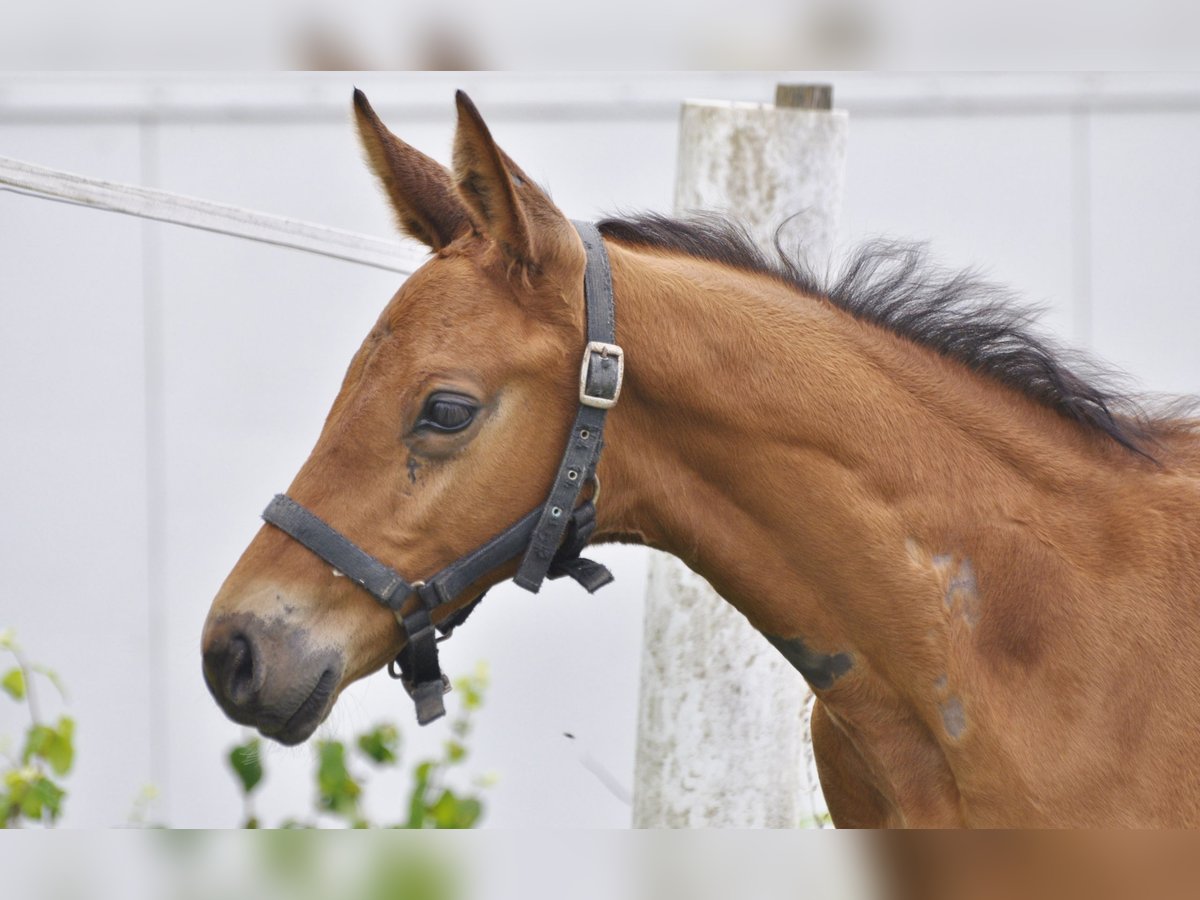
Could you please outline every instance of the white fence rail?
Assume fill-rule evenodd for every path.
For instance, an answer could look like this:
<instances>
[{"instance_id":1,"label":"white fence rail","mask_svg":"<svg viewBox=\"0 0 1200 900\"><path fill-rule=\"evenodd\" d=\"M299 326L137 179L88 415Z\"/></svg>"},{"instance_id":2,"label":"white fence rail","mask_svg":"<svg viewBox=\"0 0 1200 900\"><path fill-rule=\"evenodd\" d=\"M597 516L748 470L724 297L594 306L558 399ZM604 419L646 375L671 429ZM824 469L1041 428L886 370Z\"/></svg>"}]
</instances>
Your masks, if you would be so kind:
<instances>
[{"instance_id":1,"label":"white fence rail","mask_svg":"<svg viewBox=\"0 0 1200 900\"><path fill-rule=\"evenodd\" d=\"M304 251L408 275L421 264L422 254L392 241L303 221L144 187L92 178L0 156L0 189L23 193L97 209L121 213Z\"/></svg>"}]
</instances>

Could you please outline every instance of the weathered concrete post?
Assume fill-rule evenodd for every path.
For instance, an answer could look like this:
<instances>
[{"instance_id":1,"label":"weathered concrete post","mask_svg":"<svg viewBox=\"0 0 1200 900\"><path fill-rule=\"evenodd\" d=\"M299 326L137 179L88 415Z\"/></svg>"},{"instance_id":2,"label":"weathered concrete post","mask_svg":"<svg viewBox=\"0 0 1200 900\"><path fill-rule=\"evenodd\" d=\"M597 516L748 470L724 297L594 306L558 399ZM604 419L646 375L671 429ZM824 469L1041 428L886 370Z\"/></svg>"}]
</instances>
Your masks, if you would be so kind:
<instances>
[{"instance_id":1,"label":"weathered concrete post","mask_svg":"<svg viewBox=\"0 0 1200 900\"><path fill-rule=\"evenodd\" d=\"M814 816L818 788L813 777L806 716L808 689L800 676L741 615L719 597L705 581L672 556L654 554L648 578L634 790L634 827L792 827ZM776 226L793 215L787 234L799 239L811 261L823 265L834 245L841 202L848 116L832 109L830 87L779 85L775 104L686 101L681 115L675 207L678 214L700 209L727 212L744 223L761 246L772 247Z\"/></svg>"}]
</instances>

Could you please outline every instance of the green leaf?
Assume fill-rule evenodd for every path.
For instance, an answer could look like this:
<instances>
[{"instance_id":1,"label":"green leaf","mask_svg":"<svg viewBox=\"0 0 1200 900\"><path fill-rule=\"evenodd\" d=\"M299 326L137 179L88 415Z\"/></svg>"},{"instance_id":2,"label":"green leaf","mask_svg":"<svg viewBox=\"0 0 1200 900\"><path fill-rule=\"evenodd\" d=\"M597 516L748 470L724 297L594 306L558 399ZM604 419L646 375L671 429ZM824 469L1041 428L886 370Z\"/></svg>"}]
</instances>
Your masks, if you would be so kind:
<instances>
[{"instance_id":1,"label":"green leaf","mask_svg":"<svg viewBox=\"0 0 1200 900\"><path fill-rule=\"evenodd\" d=\"M249 795L261 781L264 773L261 761L261 746L259 738L253 738L244 745L236 746L229 752L229 762L241 783L244 795Z\"/></svg>"},{"instance_id":2,"label":"green leaf","mask_svg":"<svg viewBox=\"0 0 1200 900\"><path fill-rule=\"evenodd\" d=\"M490 678L487 665L481 662L477 665L474 673L457 680L454 685L456 691L461 695L460 702L464 710L468 712L476 711L482 706L484 693L488 685Z\"/></svg>"},{"instance_id":3,"label":"green leaf","mask_svg":"<svg viewBox=\"0 0 1200 900\"><path fill-rule=\"evenodd\" d=\"M61 716L58 721L56 732L56 738L48 749L46 757L56 775L63 776L69 772L73 764L74 754L74 720L67 716Z\"/></svg>"},{"instance_id":4,"label":"green leaf","mask_svg":"<svg viewBox=\"0 0 1200 900\"><path fill-rule=\"evenodd\" d=\"M478 710L482 704L482 692L479 685L476 681L468 679L462 679L455 686L456 690L460 695L460 702L464 710L469 712Z\"/></svg>"},{"instance_id":5,"label":"green leaf","mask_svg":"<svg viewBox=\"0 0 1200 900\"><path fill-rule=\"evenodd\" d=\"M62 776L68 773L72 766L74 755L73 737L74 733L74 720L67 716L61 716L55 727L44 725L35 725L28 730L25 748L22 753L22 763L27 764L35 757L45 760L57 775Z\"/></svg>"},{"instance_id":6,"label":"green leaf","mask_svg":"<svg viewBox=\"0 0 1200 900\"><path fill-rule=\"evenodd\" d=\"M8 821L16 821L20 816L35 822L41 822L47 815L52 822L59 817L65 791L38 770L27 768L8 771L5 775L5 785L9 791L5 803L5 813Z\"/></svg>"},{"instance_id":7,"label":"green leaf","mask_svg":"<svg viewBox=\"0 0 1200 900\"><path fill-rule=\"evenodd\" d=\"M473 797L460 798L447 788L430 809L437 828L446 829L463 829L472 827L478 820L482 813L482 805L479 800Z\"/></svg>"},{"instance_id":8,"label":"green leaf","mask_svg":"<svg viewBox=\"0 0 1200 900\"><path fill-rule=\"evenodd\" d=\"M360 736L357 743L359 750L369 758L379 765L393 765L397 762L400 737L398 730L394 725L384 724Z\"/></svg>"},{"instance_id":9,"label":"green leaf","mask_svg":"<svg viewBox=\"0 0 1200 900\"><path fill-rule=\"evenodd\" d=\"M43 776L36 779L31 787L30 796L37 798L40 810L36 818L41 818L43 813L48 813L51 821L55 821L61 813L62 800L65 796L65 791L48 778Z\"/></svg>"},{"instance_id":10,"label":"green leaf","mask_svg":"<svg viewBox=\"0 0 1200 900\"><path fill-rule=\"evenodd\" d=\"M26 689L24 672L18 667L10 670L0 680L0 686L15 700L20 701L24 699L26 695Z\"/></svg>"},{"instance_id":11,"label":"green leaf","mask_svg":"<svg viewBox=\"0 0 1200 900\"><path fill-rule=\"evenodd\" d=\"M17 649L15 639L16 633L14 628L10 627L0 631L0 649L11 650Z\"/></svg>"},{"instance_id":12,"label":"green leaf","mask_svg":"<svg viewBox=\"0 0 1200 900\"><path fill-rule=\"evenodd\" d=\"M318 769L317 776L319 792L319 803L321 807L343 817L356 818L358 796L361 794L361 787L351 775L346 767L344 745L337 741L320 741L317 746L318 758Z\"/></svg>"},{"instance_id":13,"label":"green leaf","mask_svg":"<svg viewBox=\"0 0 1200 900\"><path fill-rule=\"evenodd\" d=\"M466 758L467 752L465 746L461 743L457 741L447 741L445 746L446 752L447 762L452 763L456 763L461 761Z\"/></svg>"},{"instance_id":14,"label":"green leaf","mask_svg":"<svg viewBox=\"0 0 1200 900\"><path fill-rule=\"evenodd\" d=\"M39 821L42 819L43 807L42 797L39 793L35 793L32 789L32 784L29 784L20 796L20 815L32 821Z\"/></svg>"},{"instance_id":15,"label":"green leaf","mask_svg":"<svg viewBox=\"0 0 1200 900\"><path fill-rule=\"evenodd\" d=\"M413 786L409 806L409 817L405 827L412 829L424 828L426 813L426 796L434 763L426 760L415 768Z\"/></svg>"},{"instance_id":16,"label":"green leaf","mask_svg":"<svg viewBox=\"0 0 1200 900\"><path fill-rule=\"evenodd\" d=\"M482 815L483 811L483 805L479 799L471 797L460 800L458 812L458 828L474 828Z\"/></svg>"},{"instance_id":17,"label":"green leaf","mask_svg":"<svg viewBox=\"0 0 1200 900\"><path fill-rule=\"evenodd\" d=\"M43 757L49 744L54 740L55 734L53 729L45 725L35 725L30 728L27 733L25 746L21 756L22 763L27 765L35 757Z\"/></svg>"},{"instance_id":18,"label":"green leaf","mask_svg":"<svg viewBox=\"0 0 1200 900\"><path fill-rule=\"evenodd\" d=\"M7 792L7 796L5 800L5 822L16 823L24 812L26 799L29 794L32 782L36 775L34 770L27 768L23 769L13 769L4 773L4 781ZM37 811L40 819L40 807ZM36 804L31 802L31 809Z\"/></svg>"}]
</instances>

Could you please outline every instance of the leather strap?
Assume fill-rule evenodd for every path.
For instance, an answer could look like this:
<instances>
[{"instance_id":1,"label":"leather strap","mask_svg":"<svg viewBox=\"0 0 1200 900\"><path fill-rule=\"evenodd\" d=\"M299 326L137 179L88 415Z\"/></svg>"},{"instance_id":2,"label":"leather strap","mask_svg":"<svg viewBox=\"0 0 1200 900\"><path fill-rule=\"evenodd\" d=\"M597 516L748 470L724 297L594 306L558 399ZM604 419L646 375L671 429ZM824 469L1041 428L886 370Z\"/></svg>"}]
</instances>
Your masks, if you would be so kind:
<instances>
[{"instance_id":1,"label":"leather strap","mask_svg":"<svg viewBox=\"0 0 1200 900\"><path fill-rule=\"evenodd\" d=\"M417 590L422 605L402 619L401 623L406 633L406 642L396 660L400 668L402 683L415 703L418 725L425 725L445 714L443 696L450 688L448 678L442 673L438 656L437 638L431 616L432 611L440 603L435 590L426 584Z\"/></svg>"},{"instance_id":2,"label":"leather strap","mask_svg":"<svg viewBox=\"0 0 1200 900\"><path fill-rule=\"evenodd\" d=\"M594 593L600 588L614 580L611 572L603 565L579 556L590 540L596 526L594 502L590 500L575 510L565 538L555 557L547 575L551 579L570 577L590 593Z\"/></svg>"},{"instance_id":3,"label":"leather strap","mask_svg":"<svg viewBox=\"0 0 1200 900\"><path fill-rule=\"evenodd\" d=\"M261 515L264 520L277 527L312 551L338 571L362 586L385 606L397 611L414 588L398 573L360 548L306 508L285 495L277 494Z\"/></svg>"},{"instance_id":4,"label":"leather strap","mask_svg":"<svg viewBox=\"0 0 1200 900\"><path fill-rule=\"evenodd\" d=\"M581 403L568 435L566 449L551 489L529 542L529 547L513 580L519 586L536 593L548 573L584 486L592 479L602 448L607 409ZM581 379L581 394L615 400L620 388L621 362L615 357L589 349L595 344L613 345L615 340L615 314L610 264L601 235L593 223L574 222L587 254L584 286L587 323L587 342Z\"/></svg>"}]
</instances>

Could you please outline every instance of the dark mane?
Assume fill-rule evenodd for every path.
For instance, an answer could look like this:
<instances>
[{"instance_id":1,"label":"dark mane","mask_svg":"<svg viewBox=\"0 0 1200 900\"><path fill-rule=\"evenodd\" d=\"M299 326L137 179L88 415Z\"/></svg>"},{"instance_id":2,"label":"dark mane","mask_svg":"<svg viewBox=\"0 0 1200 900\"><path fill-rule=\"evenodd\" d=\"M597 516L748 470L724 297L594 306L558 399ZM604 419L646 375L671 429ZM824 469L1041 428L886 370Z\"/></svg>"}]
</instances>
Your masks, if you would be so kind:
<instances>
[{"instance_id":1,"label":"dark mane","mask_svg":"<svg viewBox=\"0 0 1200 900\"><path fill-rule=\"evenodd\" d=\"M782 249L778 231L773 255L758 248L744 227L718 214L700 214L681 220L657 214L643 214L628 218L609 218L597 223L603 235L625 243L673 251L778 278L806 294L823 298L858 318L876 324L1002 382L1063 415L1103 434L1135 453L1150 458L1155 444L1155 423L1133 395L1121 390L1118 376L1036 334L1032 328L1038 312L1018 304L1011 292L984 281L974 271L946 272L929 263L924 245L884 240L869 241L850 256L840 273L831 279L818 277L808 265Z\"/></svg>"}]
</instances>

